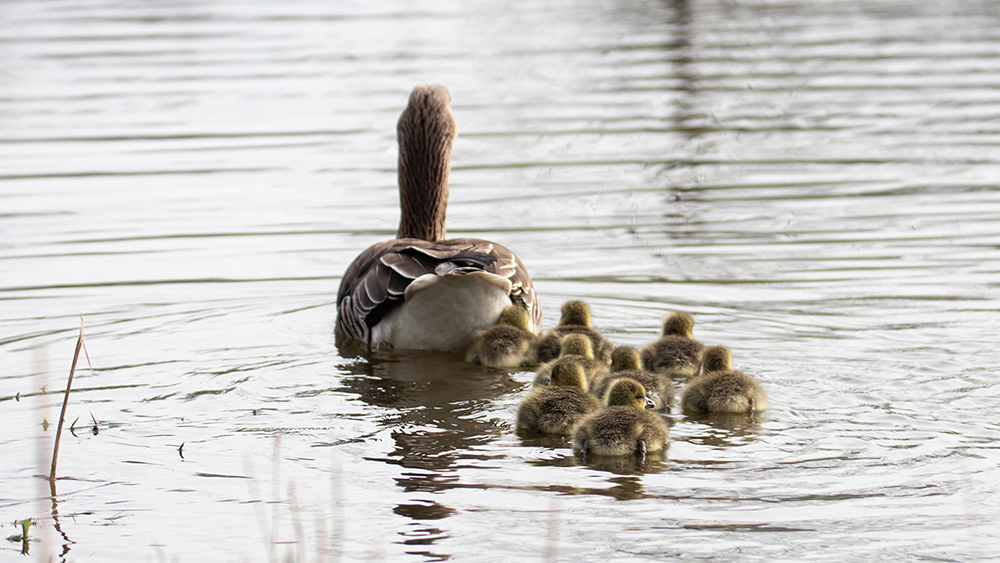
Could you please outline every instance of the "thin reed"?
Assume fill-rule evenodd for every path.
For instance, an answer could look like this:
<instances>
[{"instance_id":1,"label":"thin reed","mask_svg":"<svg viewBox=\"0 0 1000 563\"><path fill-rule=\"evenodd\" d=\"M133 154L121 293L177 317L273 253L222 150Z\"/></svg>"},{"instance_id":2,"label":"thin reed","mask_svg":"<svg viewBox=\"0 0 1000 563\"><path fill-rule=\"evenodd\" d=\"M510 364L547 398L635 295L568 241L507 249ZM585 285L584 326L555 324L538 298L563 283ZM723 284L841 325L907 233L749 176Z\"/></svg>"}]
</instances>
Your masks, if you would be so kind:
<instances>
[{"instance_id":1,"label":"thin reed","mask_svg":"<svg viewBox=\"0 0 1000 563\"><path fill-rule=\"evenodd\" d=\"M56 432L53 452L49 476L50 488L55 496L55 484L57 464L62 431L64 424L71 389L76 367L81 350L83 346L84 322L82 315L81 318L80 330L64 395L64 399L59 418Z\"/></svg>"}]
</instances>

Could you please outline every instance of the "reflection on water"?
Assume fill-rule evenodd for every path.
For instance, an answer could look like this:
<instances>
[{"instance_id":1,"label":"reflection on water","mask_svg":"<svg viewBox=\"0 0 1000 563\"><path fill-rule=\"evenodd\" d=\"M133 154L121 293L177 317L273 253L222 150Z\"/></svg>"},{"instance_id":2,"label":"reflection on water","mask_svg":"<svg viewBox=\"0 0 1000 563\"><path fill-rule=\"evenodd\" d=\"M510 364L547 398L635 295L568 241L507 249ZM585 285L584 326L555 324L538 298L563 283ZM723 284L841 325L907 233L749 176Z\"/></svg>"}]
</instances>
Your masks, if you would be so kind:
<instances>
[{"instance_id":1,"label":"reflection on water","mask_svg":"<svg viewBox=\"0 0 1000 563\"><path fill-rule=\"evenodd\" d=\"M404 493L439 493L460 483L458 472L465 464L476 461L487 462L498 456L491 454L474 454L476 449L495 440L502 430L495 420L478 417L485 403L521 390L524 385L513 380L506 371L488 370L467 364L461 356L433 352L375 351L369 357L344 367L343 389L370 405L392 409L393 415L379 422L395 429L390 434L394 447L384 458L367 458L402 467L401 473L394 481ZM412 498L410 502L399 503L392 512L419 522L445 519L455 513L455 509L425 498ZM451 536L446 530L415 524L401 531L403 546L429 545ZM406 551L433 560L445 560L450 556L428 551Z\"/></svg>"},{"instance_id":2,"label":"reflection on water","mask_svg":"<svg viewBox=\"0 0 1000 563\"><path fill-rule=\"evenodd\" d=\"M996 386L1000 209L998 12L992 2L717 1L443 2L103 2L10 0L0 8L0 270L0 443L10 459L0 476L9 498L0 504L0 533L15 520L38 517L36 555L115 562L144 553L177 560L372 559L404 560L609 559L629 558L797 561L811 558L983 560L998 549ZM639 346L655 337L668 310L692 312L699 341L731 348L735 367L756 374L768 392L772 409L750 420L670 414L672 441L664 459L581 461L564 440L517 435L512 420L532 374L483 370L443 355L375 353L338 348L332 335L338 277L358 252L396 229L395 123L412 85L426 80L448 85L460 130L454 153L448 232L502 241L528 264L544 307L551 313L569 298L589 301L597 327L616 343ZM81 313L95 370L80 372L68 416L102 421L99 434L80 432L62 445L56 522L46 494L32 494L51 445L56 382L64 381ZM34 366L34 349L47 349L48 366Z\"/></svg>"},{"instance_id":3,"label":"reflection on water","mask_svg":"<svg viewBox=\"0 0 1000 563\"><path fill-rule=\"evenodd\" d=\"M762 432L761 419L761 413L753 416L742 413L710 413L702 415L687 416L687 420L698 423L702 425L699 435L690 437L690 442L711 446L722 447L743 445L753 440Z\"/></svg>"},{"instance_id":4,"label":"reflection on water","mask_svg":"<svg viewBox=\"0 0 1000 563\"><path fill-rule=\"evenodd\" d=\"M667 452L655 452L649 454L644 458L629 456L618 458L614 457L610 458L590 457L584 459L579 456L575 456L575 461L588 467L597 470L622 475L638 475L662 472L665 468L663 462L666 458ZM645 492L638 479L620 480L611 477L609 481L620 485L608 490L608 494L619 500L635 499L645 497Z\"/></svg>"},{"instance_id":5,"label":"reflection on water","mask_svg":"<svg viewBox=\"0 0 1000 563\"><path fill-rule=\"evenodd\" d=\"M572 441L571 437L567 436L537 433L529 429L521 428L516 428L516 432L521 444L527 447L533 447L551 449L563 449L571 447ZM557 463L557 459L549 460L535 460L541 463Z\"/></svg>"}]
</instances>

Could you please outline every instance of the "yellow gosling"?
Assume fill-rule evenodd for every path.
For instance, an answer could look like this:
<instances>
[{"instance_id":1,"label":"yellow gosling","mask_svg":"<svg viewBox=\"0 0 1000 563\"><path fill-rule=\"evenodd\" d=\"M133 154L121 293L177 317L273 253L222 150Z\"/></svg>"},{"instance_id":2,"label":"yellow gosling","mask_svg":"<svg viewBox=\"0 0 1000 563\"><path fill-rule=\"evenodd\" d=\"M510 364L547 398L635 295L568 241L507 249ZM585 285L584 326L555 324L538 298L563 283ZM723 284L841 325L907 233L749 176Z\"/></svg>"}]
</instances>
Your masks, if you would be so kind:
<instances>
[{"instance_id":1,"label":"yellow gosling","mask_svg":"<svg viewBox=\"0 0 1000 563\"><path fill-rule=\"evenodd\" d=\"M559 325L548 332L538 340L536 353L540 362L551 361L560 355L560 348L563 337L569 334L584 334L590 339L594 357L609 364L613 345L607 341L592 327L591 314L589 307L584 301L567 301L562 307Z\"/></svg>"},{"instance_id":2,"label":"yellow gosling","mask_svg":"<svg viewBox=\"0 0 1000 563\"><path fill-rule=\"evenodd\" d=\"M743 413L752 414L769 409L768 400L763 387L748 374L731 369L731 355L725 347L717 346L706 349L702 373L688 382L681 398L681 406L685 412L705 414L712 413Z\"/></svg>"},{"instance_id":3,"label":"yellow gosling","mask_svg":"<svg viewBox=\"0 0 1000 563\"><path fill-rule=\"evenodd\" d=\"M730 350L724 346L712 346L704 349L702 361L699 371L699 375L703 375L711 372L732 370L732 358Z\"/></svg>"},{"instance_id":4,"label":"yellow gosling","mask_svg":"<svg viewBox=\"0 0 1000 563\"><path fill-rule=\"evenodd\" d=\"M601 403L587 392L587 383L582 367L572 362L565 362L554 367L547 384L534 387L527 397L519 405L517 413L517 428L528 429L539 433L568 435L576 424L586 415L599 409Z\"/></svg>"},{"instance_id":5,"label":"yellow gosling","mask_svg":"<svg viewBox=\"0 0 1000 563\"><path fill-rule=\"evenodd\" d=\"M636 455L643 459L647 452L654 452L666 449L669 443L669 429L661 416L646 409L647 399L643 386L634 380L624 378L615 382L608 391L606 398L606 407L584 418L573 431L574 449L581 452L585 458L589 456L617 456Z\"/></svg>"},{"instance_id":6,"label":"yellow gosling","mask_svg":"<svg viewBox=\"0 0 1000 563\"><path fill-rule=\"evenodd\" d=\"M593 380L590 389L591 393L598 397L603 398L612 384L616 381L623 378L629 378L641 383L646 390L647 397L652 401L652 408L660 412L668 412L675 398L675 392L672 381L665 377L642 369L639 352L634 348L627 346L618 346L612 354L612 364L609 372Z\"/></svg>"},{"instance_id":7,"label":"yellow gosling","mask_svg":"<svg viewBox=\"0 0 1000 563\"><path fill-rule=\"evenodd\" d=\"M693 339L694 319L686 313L680 312L672 312L665 320L661 336L658 340L648 344L642 349L641 358L645 369L670 377L695 375L699 369L702 351L704 347L701 343Z\"/></svg>"},{"instance_id":8,"label":"yellow gosling","mask_svg":"<svg viewBox=\"0 0 1000 563\"><path fill-rule=\"evenodd\" d=\"M564 336L561 343L560 354L557 358L541 365L538 369L534 384L538 385L548 378L552 368L557 362L570 361L583 366L589 384L593 381L607 372L608 367L606 363L595 358L591 346L591 340L584 334L569 334Z\"/></svg>"},{"instance_id":9,"label":"yellow gosling","mask_svg":"<svg viewBox=\"0 0 1000 563\"><path fill-rule=\"evenodd\" d=\"M537 361L533 345L537 337L530 330L531 320L526 309L511 304L503 310L496 324L475 334L465 358L468 362L489 367L512 368L534 365Z\"/></svg>"}]
</instances>

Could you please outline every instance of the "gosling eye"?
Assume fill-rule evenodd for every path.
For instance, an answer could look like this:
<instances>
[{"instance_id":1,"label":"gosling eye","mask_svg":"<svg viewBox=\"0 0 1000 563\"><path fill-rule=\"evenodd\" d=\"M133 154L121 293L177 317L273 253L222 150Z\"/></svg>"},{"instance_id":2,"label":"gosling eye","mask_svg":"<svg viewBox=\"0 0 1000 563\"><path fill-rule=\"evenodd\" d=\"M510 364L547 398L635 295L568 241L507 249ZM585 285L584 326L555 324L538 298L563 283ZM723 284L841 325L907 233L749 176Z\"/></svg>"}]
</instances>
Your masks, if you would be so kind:
<instances>
[{"instance_id":1,"label":"gosling eye","mask_svg":"<svg viewBox=\"0 0 1000 563\"><path fill-rule=\"evenodd\" d=\"M543 385L547 385L546 386L550 385L551 381L551 378L547 378L549 379L544 380Z\"/></svg>"}]
</instances>

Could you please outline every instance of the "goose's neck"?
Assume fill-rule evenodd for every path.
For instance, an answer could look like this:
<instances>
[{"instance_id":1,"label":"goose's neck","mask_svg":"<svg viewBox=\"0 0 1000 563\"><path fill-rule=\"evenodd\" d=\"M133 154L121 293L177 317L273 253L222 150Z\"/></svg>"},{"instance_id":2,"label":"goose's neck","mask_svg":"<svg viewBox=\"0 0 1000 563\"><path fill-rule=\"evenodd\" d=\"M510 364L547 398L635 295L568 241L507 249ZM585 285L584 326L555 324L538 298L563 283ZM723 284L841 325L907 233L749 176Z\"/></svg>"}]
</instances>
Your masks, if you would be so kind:
<instances>
[{"instance_id":1,"label":"goose's neck","mask_svg":"<svg viewBox=\"0 0 1000 563\"><path fill-rule=\"evenodd\" d=\"M447 89L442 92L436 91L414 92L406 109L400 118L397 129L399 146L398 177L401 215L397 237L437 241L446 239L446 215L449 190L448 182L452 147L457 131L448 100Z\"/></svg>"},{"instance_id":2,"label":"goose's neck","mask_svg":"<svg viewBox=\"0 0 1000 563\"><path fill-rule=\"evenodd\" d=\"M449 192L448 181L450 150L444 158L434 158L427 154L404 154L401 146L398 177L400 197L400 222L396 238L413 238L434 241L444 240L446 236L446 215Z\"/></svg>"}]
</instances>

